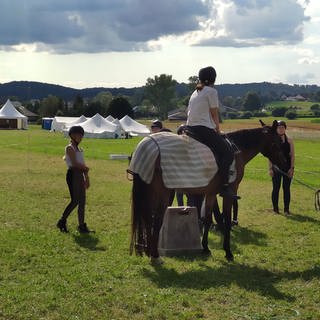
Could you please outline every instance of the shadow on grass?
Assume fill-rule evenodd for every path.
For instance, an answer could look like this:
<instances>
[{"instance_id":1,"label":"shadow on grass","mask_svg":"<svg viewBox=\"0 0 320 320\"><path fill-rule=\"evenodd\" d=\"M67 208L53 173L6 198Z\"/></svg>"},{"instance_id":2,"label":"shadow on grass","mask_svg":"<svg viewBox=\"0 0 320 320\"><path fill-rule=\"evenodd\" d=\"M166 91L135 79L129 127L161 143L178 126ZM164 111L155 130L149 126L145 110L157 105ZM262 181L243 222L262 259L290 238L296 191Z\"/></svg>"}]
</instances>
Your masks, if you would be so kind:
<instances>
[{"instance_id":1,"label":"shadow on grass","mask_svg":"<svg viewBox=\"0 0 320 320\"><path fill-rule=\"evenodd\" d=\"M234 226L232 229L233 237L235 242L243 244L251 244L259 246L265 246L267 245L267 241L268 236L264 233L248 229L249 228L239 226Z\"/></svg>"},{"instance_id":2,"label":"shadow on grass","mask_svg":"<svg viewBox=\"0 0 320 320\"><path fill-rule=\"evenodd\" d=\"M298 214L292 213L286 217L288 218L288 219L299 222L307 222L314 223L320 225L320 219L315 219L311 217L307 216L305 216ZM320 218L320 215L319 216Z\"/></svg>"},{"instance_id":3,"label":"shadow on grass","mask_svg":"<svg viewBox=\"0 0 320 320\"><path fill-rule=\"evenodd\" d=\"M268 296L275 299L284 300L291 302L297 299L293 296L279 291L275 285L283 280L292 280L301 279L308 281L314 278L320 279L320 265L313 268L302 272L298 271L294 272L274 272L264 269L241 264L232 263L226 264L218 268L213 268L206 266L199 270L189 271L181 273L173 269L168 269L164 266L156 266L154 270L146 269L142 270L144 277L148 278L160 288L172 287L193 289L200 290L223 286L227 287L234 284L248 291L254 291L264 296Z\"/></svg>"},{"instance_id":4,"label":"shadow on grass","mask_svg":"<svg viewBox=\"0 0 320 320\"><path fill-rule=\"evenodd\" d=\"M238 225L233 227L231 233L231 238L230 242L232 253L240 253L241 250L238 244L245 245L249 244L259 246L267 246L267 240L268 236L264 233L248 229L249 228L243 227ZM222 232L213 230L211 233L214 233L219 236L219 243L210 239L210 235L208 240L209 244L209 249L215 250L219 250L223 248L223 242L224 236Z\"/></svg>"},{"instance_id":5,"label":"shadow on grass","mask_svg":"<svg viewBox=\"0 0 320 320\"><path fill-rule=\"evenodd\" d=\"M76 243L80 246L87 249L94 251L106 251L106 248L101 246L102 247L98 247L99 239L95 236L90 233L86 234L82 234L78 233L80 234L73 234L73 237Z\"/></svg>"}]
</instances>

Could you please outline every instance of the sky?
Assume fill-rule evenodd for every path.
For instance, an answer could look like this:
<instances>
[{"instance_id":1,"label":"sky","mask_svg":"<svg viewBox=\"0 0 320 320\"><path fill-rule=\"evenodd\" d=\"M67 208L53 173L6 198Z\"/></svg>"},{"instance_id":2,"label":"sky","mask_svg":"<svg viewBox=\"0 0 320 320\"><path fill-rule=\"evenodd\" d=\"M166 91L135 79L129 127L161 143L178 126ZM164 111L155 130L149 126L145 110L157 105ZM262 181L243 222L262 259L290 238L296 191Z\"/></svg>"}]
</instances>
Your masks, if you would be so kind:
<instances>
[{"instance_id":1,"label":"sky","mask_svg":"<svg viewBox=\"0 0 320 320\"><path fill-rule=\"evenodd\" d=\"M145 85L147 79L162 74L170 75L179 82L188 82L188 77L197 75L200 68L213 65L217 72L217 84L233 83L268 82L295 84L320 84L320 0L110 0L0 0L0 83L23 80L44 82L77 88L106 87L132 87Z\"/></svg>"}]
</instances>

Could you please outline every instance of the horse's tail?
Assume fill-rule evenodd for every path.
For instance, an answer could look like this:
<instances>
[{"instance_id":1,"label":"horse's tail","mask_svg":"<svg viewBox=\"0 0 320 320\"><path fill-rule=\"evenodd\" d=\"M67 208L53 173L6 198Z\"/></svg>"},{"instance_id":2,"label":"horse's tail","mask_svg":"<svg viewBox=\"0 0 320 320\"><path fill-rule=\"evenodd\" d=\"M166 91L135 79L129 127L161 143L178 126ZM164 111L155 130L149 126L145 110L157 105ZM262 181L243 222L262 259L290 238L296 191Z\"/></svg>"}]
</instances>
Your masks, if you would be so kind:
<instances>
[{"instance_id":1,"label":"horse's tail","mask_svg":"<svg viewBox=\"0 0 320 320\"><path fill-rule=\"evenodd\" d=\"M131 209L132 211L132 226L130 249L130 254L132 254L134 249L137 254L142 255L144 251L144 253L149 256L151 247L151 225L150 221L151 217L151 213L147 211L151 210L149 203L150 199L148 196L148 185L142 180L138 174L133 174L132 201Z\"/></svg>"}]
</instances>

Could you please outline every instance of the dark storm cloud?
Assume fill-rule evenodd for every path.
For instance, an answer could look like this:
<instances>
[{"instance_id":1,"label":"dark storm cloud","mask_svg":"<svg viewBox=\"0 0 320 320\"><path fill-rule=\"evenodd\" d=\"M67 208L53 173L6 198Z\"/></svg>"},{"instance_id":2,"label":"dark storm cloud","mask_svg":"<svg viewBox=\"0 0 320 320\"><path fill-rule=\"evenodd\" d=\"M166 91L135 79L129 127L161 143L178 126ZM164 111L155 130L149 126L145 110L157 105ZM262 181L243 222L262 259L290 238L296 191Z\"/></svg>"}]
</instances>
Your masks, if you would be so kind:
<instances>
[{"instance_id":1,"label":"dark storm cloud","mask_svg":"<svg viewBox=\"0 0 320 320\"><path fill-rule=\"evenodd\" d=\"M0 21L0 46L10 46L25 43L41 43L41 47L49 50L61 52L78 52L125 51L146 49L145 42L157 39L162 36L182 34L199 28L199 19L207 14L207 5L200 0L164 0L158 1L146 0L47 0L1 0Z\"/></svg>"},{"instance_id":2,"label":"dark storm cloud","mask_svg":"<svg viewBox=\"0 0 320 320\"><path fill-rule=\"evenodd\" d=\"M194 31L200 31L211 20L213 28L211 37L206 35L205 40L199 40L197 44L202 46L241 47L257 46L275 44L292 44L303 40L303 23L308 19L304 14L304 8L294 0L163 0L159 1L149 0L0 0L0 50L14 50L14 45L25 44L36 44L36 49L59 53L86 52L127 51L149 50L148 41L157 40L162 36L181 35ZM221 2L229 5L225 10L220 18L217 11ZM205 23L201 26L200 21Z\"/></svg>"}]
</instances>

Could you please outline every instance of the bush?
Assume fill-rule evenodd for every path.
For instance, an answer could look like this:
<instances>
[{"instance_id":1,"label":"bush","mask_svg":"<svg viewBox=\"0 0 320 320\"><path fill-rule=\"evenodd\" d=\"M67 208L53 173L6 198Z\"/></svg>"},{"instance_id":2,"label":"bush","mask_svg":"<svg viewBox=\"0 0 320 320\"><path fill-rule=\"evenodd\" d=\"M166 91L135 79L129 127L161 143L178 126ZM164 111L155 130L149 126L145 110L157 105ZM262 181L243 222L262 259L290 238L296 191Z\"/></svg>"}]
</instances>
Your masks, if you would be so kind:
<instances>
[{"instance_id":1,"label":"bush","mask_svg":"<svg viewBox=\"0 0 320 320\"><path fill-rule=\"evenodd\" d=\"M229 112L225 115L227 115L227 118L232 119L237 119L239 115L237 112Z\"/></svg>"},{"instance_id":2,"label":"bush","mask_svg":"<svg viewBox=\"0 0 320 320\"><path fill-rule=\"evenodd\" d=\"M315 118L316 117L320 117L320 110L315 110L314 113Z\"/></svg>"},{"instance_id":3,"label":"bush","mask_svg":"<svg viewBox=\"0 0 320 320\"><path fill-rule=\"evenodd\" d=\"M286 118L291 120L297 118L297 114L296 111L292 110L288 110L285 114L285 116Z\"/></svg>"},{"instance_id":4,"label":"bush","mask_svg":"<svg viewBox=\"0 0 320 320\"><path fill-rule=\"evenodd\" d=\"M288 111L287 107L278 107L272 110L272 116L277 117L281 117L285 116L286 112Z\"/></svg>"},{"instance_id":5,"label":"bush","mask_svg":"<svg viewBox=\"0 0 320 320\"><path fill-rule=\"evenodd\" d=\"M310 108L312 111L316 111L320 110L320 105L318 104L313 104Z\"/></svg>"},{"instance_id":6,"label":"bush","mask_svg":"<svg viewBox=\"0 0 320 320\"><path fill-rule=\"evenodd\" d=\"M266 117L269 115L265 112L259 111L254 111L253 114L254 117Z\"/></svg>"},{"instance_id":7,"label":"bush","mask_svg":"<svg viewBox=\"0 0 320 320\"><path fill-rule=\"evenodd\" d=\"M252 117L252 113L249 111L247 111L243 113L240 118L243 119L250 119Z\"/></svg>"}]
</instances>

